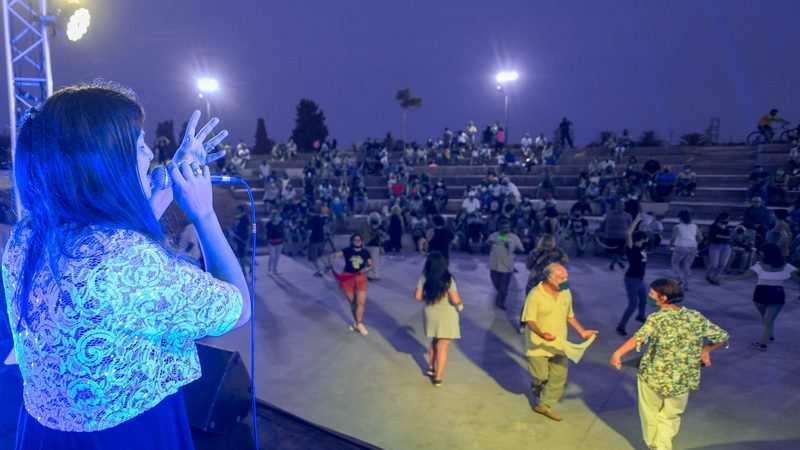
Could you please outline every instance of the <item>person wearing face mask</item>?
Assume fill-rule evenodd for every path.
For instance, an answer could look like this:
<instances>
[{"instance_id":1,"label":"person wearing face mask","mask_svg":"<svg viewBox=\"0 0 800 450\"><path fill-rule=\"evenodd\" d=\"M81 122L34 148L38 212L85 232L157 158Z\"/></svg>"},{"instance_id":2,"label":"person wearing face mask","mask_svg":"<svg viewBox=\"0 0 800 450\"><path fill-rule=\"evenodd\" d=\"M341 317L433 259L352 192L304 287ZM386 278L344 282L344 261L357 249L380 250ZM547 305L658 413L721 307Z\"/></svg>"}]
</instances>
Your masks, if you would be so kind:
<instances>
[{"instance_id":1,"label":"person wearing face mask","mask_svg":"<svg viewBox=\"0 0 800 450\"><path fill-rule=\"evenodd\" d=\"M514 256L515 252L525 250L518 236L510 231L511 227L508 221L501 219L498 223L498 231L493 233L488 237L487 242L490 247L490 272L491 280L497 292L495 304L499 309L505 309L505 301L508 293L508 289L514 270Z\"/></svg>"},{"instance_id":2,"label":"person wearing face mask","mask_svg":"<svg viewBox=\"0 0 800 450\"><path fill-rule=\"evenodd\" d=\"M709 249L708 253L709 257L708 268L706 276L706 281L714 285L720 285L720 276L726 268L732 252L731 241L733 233L729 226L729 213L720 213L710 227L709 232Z\"/></svg>"},{"instance_id":3,"label":"person wearing face mask","mask_svg":"<svg viewBox=\"0 0 800 450\"><path fill-rule=\"evenodd\" d=\"M350 246L334 254L334 259L344 257L344 268L343 273L333 273L340 285L351 307L354 323L349 329L365 336L369 333L363 322L367 292L367 280L366 273L372 269L373 262L368 251L364 249L361 235L353 234L350 240Z\"/></svg>"},{"instance_id":4,"label":"person wearing face mask","mask_svg":"<svg viewBox=\"0 0 800 450\"><path fill-rule=\"evenodd\" d=\"M637 385L638 391L638 404L644 440L649 449L672 450L672 439L678 434L682 415L686 408L691 390L697 390L699 386L701 367L709 367L711 363L710 353L727 344L729 337L727 332L696 311L679 305L683 300L683 291L679 282L671 279L661 278L651 283L647 303L657 306L659 310L649 316L643 326L628 340L613 353L609 363L619 370L622 366L621 358L634 349L640 352L642 344L646 344L647 348L638 367Z\"/></svg>"},{"instance_id":5,"label":"person wearing face mask","mask_svg":"<svg viewBox=\"0 0 800 450\"><path fill-rule=\"evenodd\" d=\"M533 379L531 386L534 399L538 400L534 411L556 421L562 421L561 415L553 409L563 394L568 372L568 359L558 348L563 348L567 339L567 323L585 340L599 333L595 330L586 330L574 316L567 271L562 264L554 263L544 268L545 280L538 284L527 296L521 317L525 325L525 334L527 347L528 369Z\"/></svg>"},{"instance_id":6,"label":"person wearing face mask","mask_svg":"<svg viewBox=\"0 0 800 450\"><path fill-rule=\"evenodd\" d=\"M466 199L462 203L462 207L467 214L471 214L479 210L481 206L480 200L478 199L475 190L470 190Z\"/></svg>"},{"instance_id":7,"label":"person wearing face mask","mask_svg":"<svg viewBox=\"0 0 800 450\"><path fill-rule=\"evenodd\" d=\"M636 319L641 322L645 322L645 310L647 291L644 280L646 270L648 237L647 233L637 229L643 217L640 213L634 220L629 227L627 232L625 250L627 258L629 264L624 277L624 284L628 300L628 304L616 329L617 333L622 336L627 336L626 327L629 320L634 311L638 311Z\"/></svg>"}]
</instances>

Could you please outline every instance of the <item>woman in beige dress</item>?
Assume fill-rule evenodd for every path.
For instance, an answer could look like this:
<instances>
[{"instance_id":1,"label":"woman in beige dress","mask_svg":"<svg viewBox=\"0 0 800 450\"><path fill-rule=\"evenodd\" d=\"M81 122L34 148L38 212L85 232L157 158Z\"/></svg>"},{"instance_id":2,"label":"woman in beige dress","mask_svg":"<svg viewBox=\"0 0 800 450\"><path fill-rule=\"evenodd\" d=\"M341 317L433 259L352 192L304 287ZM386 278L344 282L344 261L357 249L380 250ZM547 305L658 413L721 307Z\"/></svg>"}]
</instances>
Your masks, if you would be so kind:
<instances>
[{"instance_id":1,"label":"woman in beige dress","mask_svg":"<svg viewBox=\"0 0 800 450\"><path fill-rule=\"evenodd\" d=\"M463 310L463 304L457 290L455 280L448 270L448 261L440 252L431 252L428 257L422 274L418 283L415 294L416 301L425 301L424 319L426 336L432 339L428 352L429 365L426 373L431 379L434 386L438 387L442 385L442 379L448 355L448 347L451 340L460 338L459 312Z\"/></svg>"}]
</instances>

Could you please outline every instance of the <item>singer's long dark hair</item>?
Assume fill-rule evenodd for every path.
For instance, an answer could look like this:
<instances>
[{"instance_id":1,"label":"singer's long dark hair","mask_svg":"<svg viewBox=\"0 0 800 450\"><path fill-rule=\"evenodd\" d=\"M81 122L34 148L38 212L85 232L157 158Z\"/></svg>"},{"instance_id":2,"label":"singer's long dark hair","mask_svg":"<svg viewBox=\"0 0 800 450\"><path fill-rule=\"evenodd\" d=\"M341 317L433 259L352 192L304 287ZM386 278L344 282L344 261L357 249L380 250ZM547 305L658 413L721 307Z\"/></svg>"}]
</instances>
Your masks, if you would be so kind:
<instances>
[{"instance_id":1,"label":"singer's long dark hair","mask_svg":"<svg viewBox=\"0 0 800 450\"><path fill-rule=\"evenodd\" d=\"M437 251L433 251L428 256L424 268L425 281L423 287L423 298L427 304L433 304L442 300L444 295L448 292L451 282L453 278L448 269L448 261L443 254Z\"/></svg>"},{"instance_id":2,"label":"singer's long dark hair","mask_svg":"<svg viewBox=\"0 0 800 450\"><path fill-rule=\"evenodd\" d=\"M32 112L22 126L18 136L14 175L23 210L18 228L29 228L31 233L14 297L19 313L18 330L24 323L29 324L29 297L34 274L47 263L57 276L57 256L69 256L67 249L70 237L94 227L111 230L126 229L140 233L159 243L163 242L163 233L146 197L138 172L137 141L143 127L144 113L132 92L116 85L105 83L95 83L64 88L49 97L40 110Z\"/></svg>"}]
</instances>

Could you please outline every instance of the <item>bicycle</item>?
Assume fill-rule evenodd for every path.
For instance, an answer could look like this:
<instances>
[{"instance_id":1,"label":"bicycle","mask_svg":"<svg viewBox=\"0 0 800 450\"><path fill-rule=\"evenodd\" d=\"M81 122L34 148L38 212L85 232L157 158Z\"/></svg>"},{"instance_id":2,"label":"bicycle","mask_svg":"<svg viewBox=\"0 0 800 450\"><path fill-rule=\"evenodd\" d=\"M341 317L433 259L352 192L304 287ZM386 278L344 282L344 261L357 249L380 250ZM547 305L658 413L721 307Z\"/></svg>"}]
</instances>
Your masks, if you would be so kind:
<instances>
[{"instance_id":1,"label":"bicycle","mask_svg":"<svg viewBox=\"0 0 800 450\"><path fill-rule=\"evenodd\" d=\"M768 136L760 130L753 131L747 136L746 141L747 145L755 146L758 145L771 143L788 142L797 138L800 133L798 130L800 126L793 128L789 128L787 123L782 123L779 129L772 131L771 136Z\"/></svg>"}]
</instances>

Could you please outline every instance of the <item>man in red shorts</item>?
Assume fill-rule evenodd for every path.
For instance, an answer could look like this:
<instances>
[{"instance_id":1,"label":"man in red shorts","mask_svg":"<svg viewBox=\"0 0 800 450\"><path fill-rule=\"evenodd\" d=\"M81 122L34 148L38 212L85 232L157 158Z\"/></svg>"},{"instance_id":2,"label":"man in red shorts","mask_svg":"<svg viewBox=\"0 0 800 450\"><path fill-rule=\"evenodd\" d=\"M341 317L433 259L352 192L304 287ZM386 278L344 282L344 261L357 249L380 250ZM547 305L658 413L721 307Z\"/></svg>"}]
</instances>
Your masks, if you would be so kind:
<instances>
[{"instance_id":1,"label":"man in red shorts","mask_svg":"<svg viewBox=\"0 0 800 450\"><path fill-rule=\"evenodd\" d=\"M350 246L334 254L334 259L343 256L345 264L343 273L335 275L348 300L350 303L355 322L351 327L352 330L357 332L364 336L369 333L363 323L364 310L367 292L367 279L365 274L373 268L373 263L369 253L363 246L362 239L359 234L352 234L350 241Z\"/></svg>"}]
</instances>

